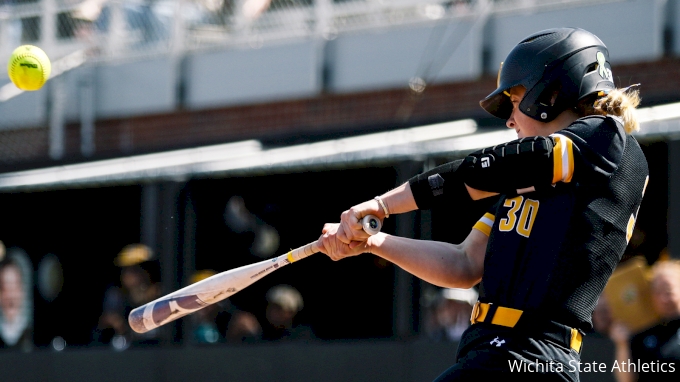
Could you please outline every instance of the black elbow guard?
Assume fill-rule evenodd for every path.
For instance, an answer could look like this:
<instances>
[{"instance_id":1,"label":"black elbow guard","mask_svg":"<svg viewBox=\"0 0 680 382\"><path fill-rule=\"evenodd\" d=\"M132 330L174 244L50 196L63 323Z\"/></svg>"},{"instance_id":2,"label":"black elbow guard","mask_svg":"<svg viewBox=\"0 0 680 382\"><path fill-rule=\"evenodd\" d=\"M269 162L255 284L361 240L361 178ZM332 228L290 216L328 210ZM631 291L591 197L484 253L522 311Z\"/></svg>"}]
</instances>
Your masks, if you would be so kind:
<instances>
[{"instance_id":1,"label":"black elbow guard","mask_svg":"<svg viewBox=\"0 0 680 382\"><path fill-rule=\"evenodd\" d=\"M553 148L555 144L553 138L539 136L520 139L477 151L467 156L459 167L464 183L471 187L479 190L506 194L530 187L538 187L551 184L553 177Z\"/></svg>"},{"instance_id":2,"label":"black elbow guard","mask_svg":"<svg viewBox=\"0 0 680 382\"><path fill-rule=\"evenodd\" d=\"M471 201L470 197L462 179L462 175L458 170L463 160L456 160L437 167L409 179L409 185L415 201L419 209L430 209L440 200L444 199L455 200L460 202Z\"/></svg>"}]
</instances>

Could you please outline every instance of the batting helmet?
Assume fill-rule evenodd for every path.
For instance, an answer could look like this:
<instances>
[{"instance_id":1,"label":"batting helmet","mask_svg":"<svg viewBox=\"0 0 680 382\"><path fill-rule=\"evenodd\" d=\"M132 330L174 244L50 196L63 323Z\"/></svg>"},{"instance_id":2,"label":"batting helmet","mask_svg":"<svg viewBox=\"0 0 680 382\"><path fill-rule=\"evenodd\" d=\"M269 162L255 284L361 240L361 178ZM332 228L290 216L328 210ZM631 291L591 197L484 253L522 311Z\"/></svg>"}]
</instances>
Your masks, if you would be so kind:
<instances>
[{"instance_id":1,"label":"batting helmet","mask_svg":"<svg viewBox=\"0 0 680 382\"><path fill-rule=\"evenodd\" d=\"M555 28L541 31L533 34L522 40L509 54L499 70L497 89L480 102L481 106L491 114L504 119L508 119L512 111L508 90L515 86L521 85L526 88L526 93L520 103L520 110L532 118L542 122L552 121L563 111L576 105L578 101L588 96L601 91L607 92L615 87L613 81L608 51L605 45L598 37L587 31L577 28Z\"/></svg>"}]
</instances>

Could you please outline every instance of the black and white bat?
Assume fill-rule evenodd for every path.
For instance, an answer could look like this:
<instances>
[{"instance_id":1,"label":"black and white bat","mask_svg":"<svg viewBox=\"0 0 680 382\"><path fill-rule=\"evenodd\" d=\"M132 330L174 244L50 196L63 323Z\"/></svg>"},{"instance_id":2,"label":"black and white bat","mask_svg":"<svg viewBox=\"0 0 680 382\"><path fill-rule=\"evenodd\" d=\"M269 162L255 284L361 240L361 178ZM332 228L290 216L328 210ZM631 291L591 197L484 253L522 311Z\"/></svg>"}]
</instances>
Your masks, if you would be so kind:
<instances>
[{"instance_id":1,"label":"black and white bat","mask_svg":"<svg viewBox=\"0 0 680 382\"><path fill-rule=\"evenodd\" d=\"M319 251L320 247L319 243L315 241L272 259L267 260L222 272L178 290L132 310L128 318L130 326L135 332L144 333L229 297L278 269L282 267L305 258ZM378 233L381 228L381 222L376 216L368 215L362 219L363 230L370 235Z\"/></svg>"}]
</instances>

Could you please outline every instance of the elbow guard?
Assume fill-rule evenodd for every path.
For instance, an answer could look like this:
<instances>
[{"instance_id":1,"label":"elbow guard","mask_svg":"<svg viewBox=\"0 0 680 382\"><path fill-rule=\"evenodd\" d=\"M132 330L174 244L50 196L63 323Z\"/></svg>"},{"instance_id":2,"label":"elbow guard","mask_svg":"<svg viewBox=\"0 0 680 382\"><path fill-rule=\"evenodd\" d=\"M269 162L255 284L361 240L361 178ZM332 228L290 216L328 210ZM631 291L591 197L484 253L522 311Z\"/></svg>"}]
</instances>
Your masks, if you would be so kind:
<instances>
[{"instance_id":1,"label":"elbow guard","mask_svg":"<svg viewBox=\"0 0 680 382\"><path fill-rule=\"evenodd\" d=\"M473 188L484 191L495 192L503 194L512 194L526 188L543 186L553 184L554 172L554 157L555 149L559 149L560 143L553 137L542 137L538 136L519 139L499 145L477 151L467 156L459 167L464 183Z\"/></svg>"}]
</instances>

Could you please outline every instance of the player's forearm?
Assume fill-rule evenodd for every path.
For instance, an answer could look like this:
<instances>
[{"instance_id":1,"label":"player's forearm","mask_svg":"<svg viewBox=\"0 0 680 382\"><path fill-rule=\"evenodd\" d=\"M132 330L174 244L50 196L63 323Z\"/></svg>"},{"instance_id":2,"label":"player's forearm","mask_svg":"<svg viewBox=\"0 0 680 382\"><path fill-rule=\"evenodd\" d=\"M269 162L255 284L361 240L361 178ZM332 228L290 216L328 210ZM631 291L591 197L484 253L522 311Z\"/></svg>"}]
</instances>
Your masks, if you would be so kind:
<instances>
[{"instance_id":1,"label":"player's forearm","mask_svg":"<svg viewBox=\"0 0 680 382\"><path fill-rule=\"evenodd\" d=\"M480 281L483 270L480 263L473 260L465 252L463 245L458 245L442 242L417 240L380 233L369 238L367 244L370 252L395 264L410 273L432 284L444 287L457 288L470 288Z\"/></svg>"},{"instance_id":2,"label":"player's forearm","mask_svg":"<svg viewBox=\"0 0 680 382\"><path fill-rule=\"evenodd\" d=\"M398 214L412 211L418 208L416 204L408 182L406 182L400 186L387 192L380 196L387 208L390 214Z\"/></svg>"},{"instance_id":3,"label":"player's forearm","mask_svg":"<svg viewBox=\"0 0 680 382\"><path fill-rule=\"evenodd\" d=\"M615 357L617 364L621 365L626 364L630 361L631 355L630 350L627 344L621 344L615 343ZM637 374L629 370L624 372L616 368L613 372L615 378L617 382L633 382L637 381Z\"/></svg>"}]
</instances>

